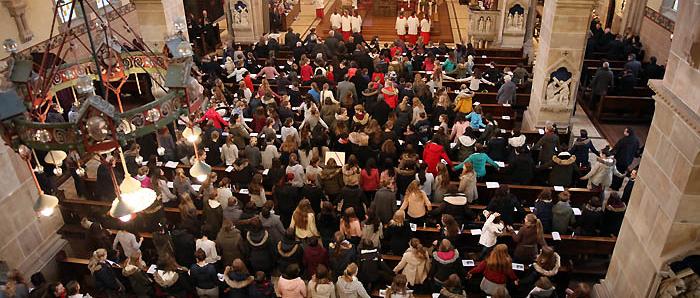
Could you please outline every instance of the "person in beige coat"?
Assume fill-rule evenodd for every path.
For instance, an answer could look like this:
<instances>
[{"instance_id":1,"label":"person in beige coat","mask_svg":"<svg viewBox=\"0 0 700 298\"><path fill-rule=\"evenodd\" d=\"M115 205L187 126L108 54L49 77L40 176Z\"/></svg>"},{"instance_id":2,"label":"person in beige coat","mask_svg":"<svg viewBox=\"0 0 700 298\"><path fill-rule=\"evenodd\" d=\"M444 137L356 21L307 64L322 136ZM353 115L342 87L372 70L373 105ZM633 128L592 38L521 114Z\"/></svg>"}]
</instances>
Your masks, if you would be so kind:
<instances>
[{"instance_id":1,"label":"person in beige coat","mask_svg":"<svg viewBox=\"0 0 700 298\"><path fill-rule=\"evenodd\" d=\"M413 223L420 223L427 212L432 209L432 204L424 191L420 187L418 180L413 180L409 185L406 190L400 210L405 211Z\"/></svg>"},{"instance_id":2,"label":"person in beige coat","mask_svg":"<svg viewBox=\"0 0 700 298\"><path fill-rule=\"evenodd\" d=\"M595 163L589 173L579 179L584 180L588 180L587 188L590 189L600 188L600 190L606 190L612 184L613 175L623 178L624 174L620 173L615 166L616 162L614 158L610 157L609 147L601 150L600 155L597 159L597 163Z\"/></svg>"},{"instance_id":3,"label":"person in beige coat","mask_svg":"<svg viewBox=\"0 0 700 298\"><path fill-rule=\"evenodd\" d=\"M410 242L410 246L403 255L401 260L397 266L393 270L396 274L401 273L405 275L410 285L418 285L424 282L429 272L431 262L428 253L417 238L413 238Z\"/></svg>"}]
</instances>

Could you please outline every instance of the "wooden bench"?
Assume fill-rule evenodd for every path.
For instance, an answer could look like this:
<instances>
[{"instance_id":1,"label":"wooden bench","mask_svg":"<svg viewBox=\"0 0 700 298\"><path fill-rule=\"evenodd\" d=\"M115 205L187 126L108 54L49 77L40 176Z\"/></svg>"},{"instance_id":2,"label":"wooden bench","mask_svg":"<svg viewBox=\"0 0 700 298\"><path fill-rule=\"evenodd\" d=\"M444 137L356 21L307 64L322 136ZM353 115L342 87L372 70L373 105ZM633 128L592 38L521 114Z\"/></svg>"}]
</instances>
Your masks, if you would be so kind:
<instances>
[{"instance_id":1,"label":"wooden bench","mask_svg":"<svg viewBox=\"0 0 700 298\"><path fill-rule=\"evenodd\" d=\"M637 122L649 122L652 120L655 108L655 100L651 97L621 96L616 96L606 95L601 97L593 117L600 121L614 121Z\"/></svg>"}]
</instances>

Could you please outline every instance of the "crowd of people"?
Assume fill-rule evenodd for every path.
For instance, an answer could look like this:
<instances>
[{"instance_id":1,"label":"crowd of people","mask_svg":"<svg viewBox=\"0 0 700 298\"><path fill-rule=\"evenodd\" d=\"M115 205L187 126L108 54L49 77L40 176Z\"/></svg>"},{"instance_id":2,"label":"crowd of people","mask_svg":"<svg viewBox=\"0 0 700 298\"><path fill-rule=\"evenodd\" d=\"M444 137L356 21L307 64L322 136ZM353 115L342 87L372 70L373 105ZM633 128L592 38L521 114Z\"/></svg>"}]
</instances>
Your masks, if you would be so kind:
<instances>
[{"instance_id":1,"label":"crowd of people","mask_svg":"<svg viewBox=\"0 0 700 298\"><path fill-rule=\"evenodd\" d=\"M82 219L92 253L88 267L93 276L95 293L109 297L133 296L204 297L364 297L388 285L384 297L409 297L414 293L440 293L440 297L467 297L467 293L483 292L493 297L588 297L590 287L583 283L573 289L557 288L562 258L543 238L549 233L610 236L618 233L636 175L635 162L641 147L631 128L613 148L595 148L584 129L572 144L560 142L556 127L548 124L542 137L534 144L526 144L525 135L515 130L502 134L492 114L483 114L478 104L480 83L509 88L527 82L528 74L522 66L512 72L490 64L484 72L473 65L474 48L459 44L454 50L443 44L424 43L423 38L381 46L376 38L366 43L356 31L347 35L341 20L340 33L332 30L324 39L313 32L304 40L286 40L285 44L264 37L250 49L228 44L220 61L203 56L193 71L204 87L205 109L180 120L186 125L167 127L128 146L125 151L126 174L116 165L120 156L108 156L105 162L92 161L98 185L112 185L110 170L119 178L129 174L159 195L157 202L131 222L119 224L114 240L105 229L111 222L96 215ZM518 198L509 191L508 184L588 187L601 193L581 207L582 215L575 218L568 191L556 193L546 189L538 196L532 213L526 212ZM77 283L35 283L31 293L22 277L14 274L14 297L72 297L81 290ZM199 159L210 165L226 167L226 175L214 171L202 181L192 181L181 167L176 169L170 182L158 162L174 161L189 166ZM429 244L418 238L415 226L438 227L439 239ZM453 78L469 82L453 101L442 82ZM479 248L475 250L459 236L465 228L480 229ZM501 181L493 197L482 197L477 190L477 182ZM190 125L198 124L203 132L194 145L179 131ZM115 190L100 186L94 199L112 201ZM154 250L146 250L138 232L151 231ZM162 206L179 208L179 220L166 220ZM386 252L401 257L392 269L382 257ZM291 52L284 66L275 63L282 50ZM501 235L512 235L514 244L509 247L498 240ZM526 265L518 275L511 269L514 262ZM478 262L470 267L462 265L470 254ZM483 213L470 209L471 204L487 205ZM245 201L234 194L245 191L250 197ZM76 188L84 187L77 178ZM597 156L592 162L589 153Z\"/></svg>"}]
</instances>

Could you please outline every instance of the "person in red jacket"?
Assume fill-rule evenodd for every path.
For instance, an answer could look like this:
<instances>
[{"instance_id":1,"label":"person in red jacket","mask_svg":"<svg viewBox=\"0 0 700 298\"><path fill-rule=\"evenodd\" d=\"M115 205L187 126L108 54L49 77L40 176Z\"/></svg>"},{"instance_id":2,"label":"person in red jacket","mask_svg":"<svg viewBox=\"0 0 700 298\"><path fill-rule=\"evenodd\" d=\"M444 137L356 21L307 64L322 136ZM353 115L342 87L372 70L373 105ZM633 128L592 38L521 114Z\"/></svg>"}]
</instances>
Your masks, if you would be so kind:
<instances>
[{"instance_id":1,"label":"person in red jacket","mask_svg":"<svg viewBox=\"0 0 700 298\"><path fill-rule=\"evenodd\" d=\"M205 113L203 117L198 121L200 122L204 122L210 120L212 120L214 125L217 129L223 129L229 126L229 122L223 119L223 117L218 113L214 107L210 107Z\"/></svg>"},{"instance_id":2,"label":"person in red jacket","mask_svg":"<svg viewBox=\"0 0 700 298\"><path fill-rule=\"evenodd\" d=\"M381 93L383 94L385 102L390 106L392 110L395 109L398 103L398 91L393 82L389 81L388 80L386 85L383 89L382 87Z\"/></svg>"},{"instance_id":3,"label":"person in red jacket","mask_svg":"<svg viewBox=\"0 0 700 298\"><path fill-rule=\"evenodd\" d=\"M435 135L432 140L425 145L423 153L423 160L427 166L427 172L431 173L434 175L438 175L437 167L438 163L440 163L443 158L447 163L449 169L453 163L449 158L447 154L444 150L443 146L438 144Z\"/></svg>"},{"instance_id":4,"label":"person in red jacket","mask_svg":"<svg viewBox=\"0 0 700 298\"><path fill-rule=\"evenodd\" d=\"M489 295L493 295L500 289L504 289L507 295L506 283L510 281L514 282L516 286L520 283L512 268L512 260L508 253L508 247L504 244L498 244L486 259L481 262L466 275L469 280L473 274L483 274L483 279L480 286L482 291L483 291Z\"/></svg>"},{"instance_id":5,"label":"person in red jacket","mask_svg":"<svg viewBox=\"0 0 700 298\"><path fill-rule=\"evenodd\" d=\"M309 278L316 273L316 270L319 264L324 264L322 265L328 266L329 258L327 250L322 246L317 237L309 238L308 245L304 248L303 257L303 265L305 266L307 278Z\"/></svg>"},{"instance_id":6,"label":"person in red jacket","mask_svg":"<svg viewBox=\"0 0 700 298\"><path fill-rule=\"evenodd\" d=\"M310 81L313 75L313 69L308 59L306 59L305 61L304 59L300 72L302 83L306 83Z\"/></svg>"}]
</instances>

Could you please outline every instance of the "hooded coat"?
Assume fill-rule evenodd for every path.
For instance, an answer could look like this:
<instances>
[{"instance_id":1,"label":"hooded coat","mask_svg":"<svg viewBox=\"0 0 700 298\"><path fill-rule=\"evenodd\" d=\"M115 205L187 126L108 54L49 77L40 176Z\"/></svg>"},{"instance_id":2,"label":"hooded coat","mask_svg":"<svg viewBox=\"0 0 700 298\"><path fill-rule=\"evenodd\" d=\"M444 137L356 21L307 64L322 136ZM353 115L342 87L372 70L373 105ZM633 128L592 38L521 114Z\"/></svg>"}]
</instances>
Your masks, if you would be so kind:
<instances>
[{"instance_id":1,"label":"hooded coat","mask_svg":"<svg viewBox=\"0 0 700 298\"><path fill-rule=\"evenodd\" d=\"M306 275L311 276L316 273L316 269L319 264L323 264L327 266L329 261L328 251L319 243L319 245L315 246L308 245L304 248L303 253L303 264L306 270Z\"/></svg>"},{"instance_id":2,"label":"hooded coat","mask_svg":"<svg viewBox=\"0 0 700 298\"><path fill-rule=\"evenodd\" d=\"M270 241L268 232L264 230L261 230L256 232L250 231L246 234L246 238L244 255L246 255L250 265L251 271L255 272L258 271L269 272L274 268L275 262L275 251L274 246Z\"/></svg>"},{"instance_id":3,"label":"hooded coat","mask_svg":"<svg viewBox=\"0 0 700 298\"><path fill-rule=\"evenodd\" d=\"M580 138L579 136L573 144L569 151L569 152L577 158L578 163L586 166L590 165L589 160L589 152L593 152L596 156L600 154L592 143L591 139L587 138Z\"/></svg>"},{"instance_id":4,"label":"hooded coat","mask_svg":"<svg viewBox=\"0 0 700 298\"><path fill-rule=\"evenodd\" d=\"M336 195L340 193L343 186L343 176L341 172L342 169L340 167L330 168L327 167L322 170L320 175L321 185L324 191L328 195Z\"/></svg>"},{"instance_id":5,"label":"hooded coat","mask_svg":"<svg viewBox=\"0 0 700 298\"><path fill-rule=\"evenodd\" d=\"M176 271L165 271L159 269L153 274L154 280L168 296L181 297L186 297L187 292L192 291L192 286L187 277L187 272L178 270Z\"/></svg>"},{"instance_id":6,"label":"hooded coat","mask_svg":"<svg viewBox=\"0 0 700 298\"><path fill-rule=\"evenodd\" d=\"M231 229L233 230L227 231L224 229L220 230L215 241L220 250L223 264L231 264L234 260L238 258L242 258L242 249L241 234L239 230L235 228Z\"/></svg>"},{"instance_id":7,"label":"hooded coat","mask_svg":"<svg viewBox=\"0 0 700 298\"><path fill-rule=\"evenodd\" d=\"M559 186L568 187L572 185L574 174L578 172L578 168L576 164L576 157L564 152L566 154L560 154L556 156L551 157L551 162L547 165L552 167L551 168L549 180L549 184L552 186Z\"/></svg>"},{"instance_id":8,"label":"hooded coat","mask_svg":"<svg viewBox=\"0 0 700 298\"><path fill-rule=\"evenodd\" d=\"M429 274L435 282L441 284L448 280L449 276L452 274L458 274L460 277L465 275L464 268L460 260L459 250L453 249L446 252L434 251L432 254L433 259Z\"/></svg>"},{"instance_id":9,"label":"hooded coat","mask_svg":"<svg viewBox=\"0 0 700 298\"><path fill-rule=\"evenodd\" d=\"M280 272L284 272L289 265L293 264L297 264L301 269L303 255L303 251L301 245L294 239L286 239L286 238L277 243L276 247L277 261L277 266Z\"/></svg>"},{"instance_id":10,"label":"hooded coat","mask_svg":"<svg viewBox=\"0 0 700 298\"><path fill-rule=\"evenodd\" d=\"M539 149L538 161L542 164L547 163L552 157L555 153L557 147L559 143L559 138L557 134L553 133L547 133L537 141L533 147L533 151Z\"/></svg>"},{"instance_id":11,"label":"hooded coat","mask_svg":"<svg viewBox=\"0 0 700 298\"><path fill-rule=\"evenodd\" d=\"M129 281L132 290L137 297L150 297L152 290L152 281L145 272L138 267L134 265L128 264L122 269L122 273Z\"/></svg>"}]
</instances>

